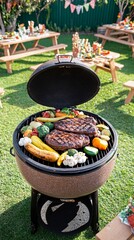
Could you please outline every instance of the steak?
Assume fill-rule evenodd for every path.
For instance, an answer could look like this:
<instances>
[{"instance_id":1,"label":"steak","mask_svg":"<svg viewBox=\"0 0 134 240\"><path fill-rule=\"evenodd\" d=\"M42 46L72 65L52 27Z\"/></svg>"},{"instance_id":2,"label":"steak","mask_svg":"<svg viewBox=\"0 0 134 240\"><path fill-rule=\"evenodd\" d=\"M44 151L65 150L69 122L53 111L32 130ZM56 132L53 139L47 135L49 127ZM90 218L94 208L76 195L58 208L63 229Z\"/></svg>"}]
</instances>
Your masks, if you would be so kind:
<instances>
[{"instance_id":1,"label":"steak","mask_svg":"<svg viewBox=\"0 0 134 240\"><path fill-rule=\"evenodd\" d=\"M55 129L56 129L60 130L74 133L85 134L89 136L90 137L92 137L97 136L98 132L98 128L96 126L97 121L92 117L88 117L84 118L67 118L56 122L55 125Z\"/></svg>"},{"instance_id":2,"label":"steak","mask_svg":"<svg viewBox=\"0 0 134 240\"><path fill-rule=\"evenodd\" d=\"M45 138L45 142L54 149L56 150L60 150L62 151L67 150L73 148L78 149L83 147L89 145L90 141L89 137L87 135L81 134L70 133L68 132L57 130L56 129L47 134Z\"/></svg>"}]
</instances>

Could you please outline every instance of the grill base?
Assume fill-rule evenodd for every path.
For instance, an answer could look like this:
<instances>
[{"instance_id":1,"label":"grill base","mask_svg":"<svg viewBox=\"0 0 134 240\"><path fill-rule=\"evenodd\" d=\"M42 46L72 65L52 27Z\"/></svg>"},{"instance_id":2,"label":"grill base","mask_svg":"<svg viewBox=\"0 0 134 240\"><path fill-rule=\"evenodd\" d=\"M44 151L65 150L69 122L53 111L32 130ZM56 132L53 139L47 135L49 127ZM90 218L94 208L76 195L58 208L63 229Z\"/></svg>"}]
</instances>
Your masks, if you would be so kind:
<instances>
[{"instance_id":1,"label":"grill base","mask_svg":"<svg viewBox=\"0 0 134 240\"><path fill-rule=\"evenodd\" d=\"M37 232L38 224L40 224L44 227L50 230L60 234L75 234L80 232L84 230L89 227L91 227L92 231L95 233L97 233L99 229L98 216L98 191L93 192L92 194L74 199L62 199L54 198L47 196L44 195L40 193L36 190L32 188L31 195L31 232L33 233Z\"/></svg>"}]
</instances>

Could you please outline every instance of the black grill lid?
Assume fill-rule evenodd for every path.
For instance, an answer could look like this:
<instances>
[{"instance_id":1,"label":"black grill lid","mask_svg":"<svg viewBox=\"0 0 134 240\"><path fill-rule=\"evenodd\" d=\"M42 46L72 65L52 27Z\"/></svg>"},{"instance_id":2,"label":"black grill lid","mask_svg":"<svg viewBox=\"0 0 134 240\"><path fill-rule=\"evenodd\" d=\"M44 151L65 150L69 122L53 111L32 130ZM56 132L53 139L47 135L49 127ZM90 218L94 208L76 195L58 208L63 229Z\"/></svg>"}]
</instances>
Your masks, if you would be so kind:
<instances>
[{"instance_id":1,"label":"black grill lid","mask_svg":"<svg viewBox=\"0 0 134 240\"><path fill-rule=\"evenodd\" d=\"M27 86L28 93L31 98L36 102L42 105L50 107L59 108L75 106L86 102L94 97L98 93L100 86L100 81L96 73L84 64L77 60L70 61L66 62L64 60L61 62L55 59L44 63L35 70L31 76Z\"/></svg>"}]
</instances>

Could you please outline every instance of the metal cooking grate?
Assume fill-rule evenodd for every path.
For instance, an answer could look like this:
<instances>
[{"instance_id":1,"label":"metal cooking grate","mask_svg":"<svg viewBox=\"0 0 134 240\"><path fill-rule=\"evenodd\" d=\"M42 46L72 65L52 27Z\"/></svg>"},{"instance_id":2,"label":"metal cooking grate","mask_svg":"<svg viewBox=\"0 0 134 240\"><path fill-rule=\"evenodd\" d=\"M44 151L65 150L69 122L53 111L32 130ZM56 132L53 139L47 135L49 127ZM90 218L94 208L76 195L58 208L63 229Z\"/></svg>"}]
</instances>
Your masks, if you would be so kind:
<instances>
[{"instance_id":1,"label":"metal cooking grate","mask_svg":"<svg viewBox=\"0 0 134 240\"><path fill-rule=\"evenodd\" d=\"M104 123L106 125L110 128L111 134L110 139L108 143L108 148L104 151L99 150L97 155L93 157L86 156L89 157L85 163L75 165L73 168L78 168L87 166L92 165L93 165L98 162L110 151L113 146L114 140L114 135L111 127L102 119L99 116L86 112L87 115L92 116L96 119L98 124L100 123ZM69 167L65 166L62 163L61 167L58 167L55 161L54 163L53 163L39 159L30 154L24 147L20 147L23 153L34 161L40 164L45 165L49 167L53 167L59 169L59 168L63 168L65 169ZM20 132L20 130L23 126L28 125L29 125L31 121L33 121L36 117L40 116L40 113L38 113L31 116L22 122L22 123L18 132L17 137L17 142L19 142L19 140L22 136ZM82 151L81 148L80 150Z\"/></svg>"}]
</instances>

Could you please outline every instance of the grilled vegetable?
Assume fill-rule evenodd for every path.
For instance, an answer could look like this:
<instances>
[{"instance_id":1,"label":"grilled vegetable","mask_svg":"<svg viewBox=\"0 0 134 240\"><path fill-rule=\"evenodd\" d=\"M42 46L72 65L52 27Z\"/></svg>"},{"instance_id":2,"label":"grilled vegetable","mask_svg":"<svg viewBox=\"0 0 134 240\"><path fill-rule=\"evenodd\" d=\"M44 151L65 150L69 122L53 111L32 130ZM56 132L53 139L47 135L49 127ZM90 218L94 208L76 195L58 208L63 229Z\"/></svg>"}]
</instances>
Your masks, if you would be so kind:
<instances>
[{"instance_id":1,"label":"grilled vegetable","mask_svg":"<svg viewBox=\"0 0 134 240\"><path fill-rule=\"evenodd\" d=\"M35 120L37 121L42 122L55 122L62 119L66 118L67 116L65 116L61 117L51 118L37 117ZM70 116L68 116L68 117L69 117Z\"/></svg>"},{"instance_id":2,"label":"grilled vegetable","mask_svg":"<svg viewBox=\"0 0 134 240\"><path fill-rule=\"evenodd\" d=\"M49 127L50 130L54 129L54 124L50 122L46 122L45 124L48 128Z\"/></svg>"},{"instance_id":3,"label":"grilled vegetable","mask_svg":"<svg viewBox=\"0 0 134 240\"><path fill-rule=\"evenodd\" d=\"M42 123L36 121L32 121L31 123L30 121L30 125L32 129L36 128L42 125Z\"/></svg>"},{"instance_id":4,"label":"grilled vegetable","mask_svg":"<svg viewBox=\"0 0 134 240\"><path fill-rule=\"evenodd\" d=\"M42 113L42 117L47 118L54 118L55 117L55 113L52 111L48 111L50 110L46 111Z\"/></svg>"},{"instance_id":5,"label":"grilled vegetable","mask_svg":"<svg viewBox=\"0 0 134 240\"><path fill-rule=\"evenodd\" d=\"M57 152L46 144L37 136L32 136L31 138L32 144L33 144L37 147L43 150L48 150L46 151L54 152L58 154Z\"/></svg>"},{"instance_id":6,"label":"grilled vegetable","mask_svg":"<svg viewBox=\"0 0 134 240\"><path fill-rule=\"evenodd\" d=\"M109 129L109 127L103 124L97 124L96 126L98 127L101 132L103 129Z\"/></svg>"},{"instance_id":7,"label":"grilled vegetable","mask_svg":"<svg viewBox=\"0 0 134 240\"><path fill-rule=\"evenodd\" d=\"M20 131L21 131L22 134L24 134L24 133L27 129L31 129L32 131L32 127L28 125L24 126L23 126Z\"/></svg>"},{"instance_id":8,"label":"grilled vegetable","mask_svg":"<svg viewBox=\"0 0 134 240\"><path fill-rule=\"evenodd\" d=\"M86 146L85 148L84 146L84 151L87 155L92 156L93 156L97 155L98 151L98 149L94 147L90 146Z\"/></svg>"},{"instance_id":9,"label":"grilled vegetable","mask_svg":"<svg viewBox=\"0 0 134 240\"><path fill-rule=\"evenodd\" d=\"M61 112L56 112L55 116L58 117L62 117L67 116L65 117L69 116L65 113Z\"/></svg>"},{"instance_id":10,"label":"grilled vegetable","mask_svg":"<svg viewBox=\"0 0 134 240\"><path fill-rule=\"evenodd\" d=\"M46 136L49 132L50 131L48 127L44 124L38 127L37 128L38 134L40 138L42 138Z\"/></svg>"},{"instance_id":11,"label":"grilled vegetable","mask_svg":"<svg viewBox=\"0 0 134 240\"><path fill-rule=\"evenodd\" d=\"M69 157L70 156L75 156L73 155L79 152L75 149L69 149L68 152Z\"/></svg>"},{"instance_id":12,"label":"grilled vegetable","mask_svg":"<svg viewBox=\"0 0 134 240\"><path fill-rule=\"evenodd\" d=\"M19 146L24 146L28 144L29 143L31 143L31 138L27 137L23 137L25 138L20 138L19 142Z\"/></svg>"},{"instance_id":13,"label":"grilled vegetable","mask_svg":"<svg viewBox=\"0 0 134 240\"><path fill-rule=\"evenodd\" d=\"M92 141L93 148L94 147L95 147L101 150L106 150L108 146L108 142L105 140L100 139L99 137L95 137Z\"/></svg>"},{"instance_id":14,"label":"grilled vegetable","mask_svg":"<svg viewBox=\"0 0 134 240\"><path fill-rule=\"evenodd\" d=\"M23 137L31 137L32 131L31 129L28 129L24 132Z\"/></svg>"},{"instance_id":15,"label":"grilled vegetable","mask_svg":"<svg viewBox=\"0 0 134 240\"><path fill-rule=\"evenodd\" d=\"M57 161L57 165L60 166L61 166L62 163L65 159L68 153L68 151L67 151L63 153L62 153L58 159Z\"/></svg>"},{"instance_id":16,"label":"grilled vegetable","mask_svg":"<svg viewBox=\"0 0 134 240\"><path fill-rule=\"evenodd\" d=\"M110 137L106 135L100 135L100 138L104 140L109 141L110 139Z\"/></svg>"},{"instance_id":17,"label":"grilled vegetable","mask_svg":"<svg viewBox=\"0 0 134 240\"><path fill-rule=\"evenodd\" d=\"M106 135L106 136L110 137L111 133L109 129L103 129L101 133L102 135Z\"/></svg>"},{"instance_id":18,"label":"grilled vegetable","mask_svg":"<svg viewBox=\"0 0 134 240\"><path fill-rule=\"evenodd\" d=\"M40 159L45 160L50 162L54 162L58 160L59 156L59 154L55 152L52 152L45 150L40 149L31 143L27 143L29 144L25 145L26 150L34 156Z\"/></svg>"}]
</instances>

